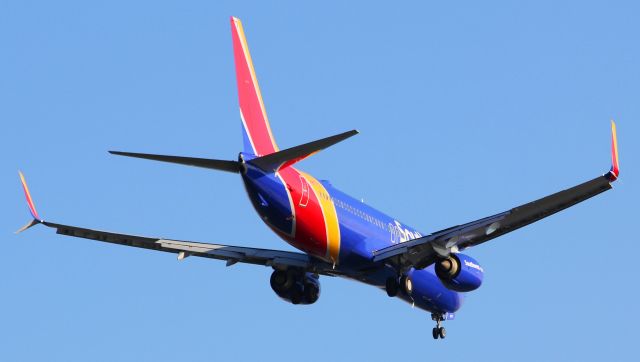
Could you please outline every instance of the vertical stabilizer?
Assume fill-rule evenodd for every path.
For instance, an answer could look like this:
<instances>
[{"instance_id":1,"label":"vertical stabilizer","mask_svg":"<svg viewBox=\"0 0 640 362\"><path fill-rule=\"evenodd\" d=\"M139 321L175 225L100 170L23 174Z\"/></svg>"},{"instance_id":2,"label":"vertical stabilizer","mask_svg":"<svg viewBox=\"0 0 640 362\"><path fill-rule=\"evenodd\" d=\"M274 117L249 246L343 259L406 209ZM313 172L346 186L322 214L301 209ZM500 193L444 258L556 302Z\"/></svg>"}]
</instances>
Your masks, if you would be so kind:
<instances>
[{"instance_id":1,"label":"vertical stabilizer","mask_svg":"<svg viewBox=\"0 0 640 362\"><path fill-rule=\"evenodd\" d=\"M231 22L233 46L240 111L243 129L244 152L261 156L273 153L279 150L273 137L266 112L245 36L241 21L233 16Z\"/></svg>"}]
</instances>

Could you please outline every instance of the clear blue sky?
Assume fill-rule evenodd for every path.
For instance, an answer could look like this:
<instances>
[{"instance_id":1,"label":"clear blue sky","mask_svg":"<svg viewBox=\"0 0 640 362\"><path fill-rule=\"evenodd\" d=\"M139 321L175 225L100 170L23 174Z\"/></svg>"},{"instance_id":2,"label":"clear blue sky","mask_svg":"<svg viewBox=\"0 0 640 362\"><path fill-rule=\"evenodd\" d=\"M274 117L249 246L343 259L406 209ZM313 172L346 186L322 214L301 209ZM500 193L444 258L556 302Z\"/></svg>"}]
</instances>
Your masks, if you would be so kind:
<instances>
[{"instance_id":1,"label":"clear blue sky","mask_svg":"<svg viewBox=\"0 0 640 362\"><path fill-rule=\"evenodd\" d=\"M204 1L20 1L0 2L0 117L2 128L0 183L3 257L0 266L0 356L1 360L100 361L330 360L566 360L632 360L640 322L637 219L640 112L640 9L636 2L546 1L525 2L343 3ZM320 302L308 307L294 306L281 302L269 288L270 269L194 258L178 263L173 255L59 236L40 226L18 236L11 234L29 219L16 171L25 171L40 214L53 221L128 233L290 250L254 214L237 175L109 156L108 149L235 159L241 142L229 20L230 15L242 18L274 133L283 148L357 127L361 134L302 163L300 167L426 233L485 216L598 176L609 168L609 119L618 120L622 175L614 190L531 226L469 251L486 269L484 286L468 297L456 320L446 324L450 335L443 341L432 341L430 316L369 287L344 280L324 278Z\"/></svg>"}]
</instances>

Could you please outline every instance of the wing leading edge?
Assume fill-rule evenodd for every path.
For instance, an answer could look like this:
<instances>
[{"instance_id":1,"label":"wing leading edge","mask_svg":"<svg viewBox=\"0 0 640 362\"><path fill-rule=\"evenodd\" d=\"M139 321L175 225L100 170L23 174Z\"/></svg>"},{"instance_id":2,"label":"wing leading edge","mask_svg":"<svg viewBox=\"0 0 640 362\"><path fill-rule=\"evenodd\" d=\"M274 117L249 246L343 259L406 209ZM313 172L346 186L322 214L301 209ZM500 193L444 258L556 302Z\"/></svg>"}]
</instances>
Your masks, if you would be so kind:
<instances>
[{"instance_id":1,"label":"wing leading edge","mask_svg":"<svg viewBox=\"0 0 640 362\"><path fill-rule=\"evenodd\" d=\"M430 265L439 257L446 256L450 253L480 244L540 220L588 199L612 188L611 183L619 177L619 169L616 130L615 124L612 120L612 165L610 171L603 175L573 187L495 215L439 231L424 237L388 247L374 252L373 260L377 262L383 262L391 264L401 269L407 269L413 267L420 269Z\"/></svg>"}]
</instances>

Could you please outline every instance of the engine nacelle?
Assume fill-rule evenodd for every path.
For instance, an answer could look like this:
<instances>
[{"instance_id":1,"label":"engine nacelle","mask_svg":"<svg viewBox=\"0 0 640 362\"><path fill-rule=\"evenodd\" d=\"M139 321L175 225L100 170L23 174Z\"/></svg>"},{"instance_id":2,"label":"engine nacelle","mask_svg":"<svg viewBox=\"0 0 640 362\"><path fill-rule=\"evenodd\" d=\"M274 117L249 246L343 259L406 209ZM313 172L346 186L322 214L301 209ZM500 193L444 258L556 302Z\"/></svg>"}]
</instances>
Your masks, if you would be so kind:
<instances>
[{"instance_id":1,"label":"engine nacelle","mask_svg":"<svg viewBox=\"0 0 640 362\"><path fill-rule=\"evenodd\" d=\"M320 293L320 283L317 275L299 270L290 269L288 270L275 270L272 274L270 280L271 287L279 297L293 304L313 304L319 299Z\"/></svg>"},{"instance_id":2,"label":"engine nacelle","mask_svg":"<svg viewBox=\"0 0 640 362\"><path fill-rule=\"evenodd\" d=\"M436 274L443 284L449 289L460 292L467 292L472 291L480 287L482 283L484 271L476 260L464 254L456 253L458 254L451 254L446 258L439 260L435 265L435 270Z\"/></svg>"}]
</instances>

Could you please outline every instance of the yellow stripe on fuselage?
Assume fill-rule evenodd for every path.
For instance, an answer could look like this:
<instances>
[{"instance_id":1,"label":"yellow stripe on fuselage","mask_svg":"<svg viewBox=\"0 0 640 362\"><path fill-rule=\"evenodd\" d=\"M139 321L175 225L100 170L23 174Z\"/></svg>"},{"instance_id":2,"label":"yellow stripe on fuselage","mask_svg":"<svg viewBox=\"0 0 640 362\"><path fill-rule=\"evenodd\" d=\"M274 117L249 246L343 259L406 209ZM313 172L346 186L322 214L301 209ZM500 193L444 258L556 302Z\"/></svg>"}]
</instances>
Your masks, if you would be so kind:
<instances>
[{"instance_id":1,"label":"yellow stripe on fuselage","mask_svg":"<svg viewBox=\"0 0 640 362\"><path fill-rule=\"evenodd\" d=\"M326 258L336 264L338 265L341 239L339 224L336 209L331 197L325 187L316 179L312 176L308 174L298 170L307 180L316 195L321 207L324 219L326 231L327 253Z\"/></svg>"}]
</instances>

